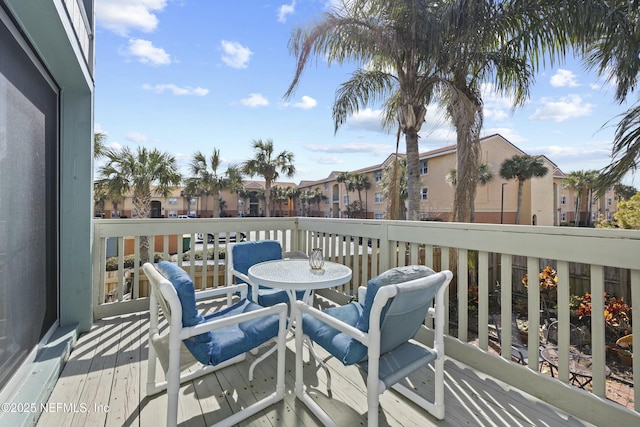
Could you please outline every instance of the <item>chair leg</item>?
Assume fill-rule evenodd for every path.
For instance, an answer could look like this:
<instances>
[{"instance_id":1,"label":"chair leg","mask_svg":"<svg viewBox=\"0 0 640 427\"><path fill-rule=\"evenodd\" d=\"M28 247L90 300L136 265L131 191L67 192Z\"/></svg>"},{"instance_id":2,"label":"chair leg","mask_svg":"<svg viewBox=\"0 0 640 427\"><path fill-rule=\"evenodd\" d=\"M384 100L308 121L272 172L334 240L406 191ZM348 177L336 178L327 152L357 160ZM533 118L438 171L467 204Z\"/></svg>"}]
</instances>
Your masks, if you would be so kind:
<instances>
[{"instance_id":1,"label":"chair leg","mask_svg":"<svg viewBox=\"0 0 640 427\"><path fill-rule=\"evenodd\" d=\"M372 370L372 362L370 359L369 364L369 369L367 377L367 403L368 411L367 415L368 423L367 422L368 427L377 427L379 416L378 412L379 404L379 394L380 392L379 387L378 370L376 365Z\"/></svg>"},{"instance_id":2,"label":"chair leg","mask_svg":"<svg viewBox=\"0 0 640 427\"><path fill-rule=\"evenodd\" d=\"M276 351L278 349L278 345L277 343L273 346L262 355L252 362L249 369L249 381L253 381L253 376L254 370L257 364L261 362ZM251 354L256 355L258 352L257 348L252 350L251 349Z\"/></svg>"},{"instance_id":3,"label":"chair leg","mask_svg":"<svg viewBox=\"0 0 640 427\"><path fill-rule=\"evenodd\" d=\"M331 384L331 376L330 371L328 367L324 362L317 354L313 346L313 342L309 339L305 338L310 354L317 363L322 367L325 372L327 380L327 391L330 398L332 397Z\"/></svg>"}]
</instances>

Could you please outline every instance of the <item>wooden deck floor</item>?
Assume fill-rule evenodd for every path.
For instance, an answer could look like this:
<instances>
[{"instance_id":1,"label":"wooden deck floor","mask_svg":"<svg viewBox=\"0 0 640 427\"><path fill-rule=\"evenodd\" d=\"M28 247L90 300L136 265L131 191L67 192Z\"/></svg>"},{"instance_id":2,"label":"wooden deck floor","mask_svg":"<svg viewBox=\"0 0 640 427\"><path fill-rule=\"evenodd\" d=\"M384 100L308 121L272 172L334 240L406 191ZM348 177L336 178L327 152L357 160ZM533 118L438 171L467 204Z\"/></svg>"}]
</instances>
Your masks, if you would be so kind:
<instances>
[{"instance_id":1,"label":"wooden deck floor","mask_svg":"<svg viewBox=\"0 0 640 427\"><path fill-rule=\"evenodd\" d=\"M69 359L49 400L51 411L43 413L37 427L92 426L161 426L165 424L166 408L166 392L148 398L146 394L148 312L98 320L91 331L80 338ZM446 420L438 421L391 390L381 396L380 426L551 426L560 425L583 426L590 425L510 386L485 375L448 358L446 362L445 386ZM234 410L243 402L251 402L272 392L275 370L275 357L271 356L257 367L253 383L248 381L248 367L254 356L248 356L246 361L185 384L181 387L179 422L181 426L207 426ZM305 370L305 382L313 386L319 403L342 426L366 425L366 403L363 374L355 367L346 368L331 358L327 364L341 369L332 371L333 397L327 397L324 371L307 364ZM319 422L294 395L294 341L288 343L286 366L287 393L284 400L241 424L245 426L318 426ZM413 385L428 397L433 374L428 367L410 379Z\"/></svg>"}]
</instances>

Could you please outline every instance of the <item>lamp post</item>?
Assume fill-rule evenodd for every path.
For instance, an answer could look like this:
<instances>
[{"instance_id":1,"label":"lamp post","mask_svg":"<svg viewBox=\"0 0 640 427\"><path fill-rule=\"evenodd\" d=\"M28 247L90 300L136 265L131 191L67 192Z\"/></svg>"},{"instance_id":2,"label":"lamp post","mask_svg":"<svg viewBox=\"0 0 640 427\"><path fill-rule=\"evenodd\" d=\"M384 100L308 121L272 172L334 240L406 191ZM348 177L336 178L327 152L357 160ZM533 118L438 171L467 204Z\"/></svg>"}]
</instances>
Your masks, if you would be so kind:
<instances>
[{"instance_id":1,"label":"lamp post","mask_svg":"<svg viewBox=\"0 0 640 427\"><path fill-rule=\"evenodd\" d=\"M500 220L500 224L503 224L504 214L504 193L505 185L509 184L507 183L502 183L501 188L501 205Z\"/></svg>"}]
</instances>

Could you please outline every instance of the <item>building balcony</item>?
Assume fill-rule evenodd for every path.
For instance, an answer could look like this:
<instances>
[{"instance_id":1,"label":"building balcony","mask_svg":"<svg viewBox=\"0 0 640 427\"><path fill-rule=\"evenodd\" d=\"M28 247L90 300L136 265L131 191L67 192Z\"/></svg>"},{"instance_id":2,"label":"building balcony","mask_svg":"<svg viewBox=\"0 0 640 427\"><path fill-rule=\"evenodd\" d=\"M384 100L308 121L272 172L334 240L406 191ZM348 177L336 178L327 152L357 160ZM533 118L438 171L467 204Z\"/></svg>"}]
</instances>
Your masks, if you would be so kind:
<instances>
[{"instance_id":1,"label":"building balcony","mask_svg":"<svg viewBox=\"0 0 640 427\"><path fill-rule=\"evenodd\" d=\"M560 227L509 226L447 223L306 218L241 218L233 219L205 219L95 220L93 226L93 329L80 337L49 399L47 405L77 404L91 411L49 411L42 415L39 425L163 425L167 395L145 396L144 387L147 359L148 287L141 269L125 268L129 251L135 265L140 264L140 236L156 236L149 239L149 251L159 258L176 260L194 278L197 289L225 285L224 247L218 236L245 233L248 240L277 239L285 252L322 247L326 259L351 266L353 279L341 288L317 293L317 304L345 304L367 280L391 267L421 263L436 270L451 269L455 275L448 294L449 332L446 337L445 420L438 422L394 392L386 392L381 401L382 418L389 425L610 425L637 425L640 421L640 403L635 399L640 363L636 357L624 376L618 362L607 355L608 330L604 310L604 291L631 302L640 301L640 232ZM271 386L262 384L272 378L268 361L251 384L246 379L251 356L246 361L182 386L179 421L185 425L211 424L224 413L236 410L238 403L256 400ZM322 369L314 379L319 401L347 425L363 424L366 417L363 376L356 369L335 371L333 399L327 397ZM592 304L590 322L583 326L590 342L584 349L591 361L590 383L583 388L577 386L571 373L569 323L573 321L570 296L590 292ZM285 400L250 419L275 425L319 425L317 421L293 395L293 341L287 352L287 392ZM509 344L517 340L508 327L503 329L499 342L490 319L498 313L504 320L515 316L527 326L528 359L523 365L512 358ZM558 357L553 378L537 350L544 342L544 330L555 319L565 326L558 334ZM534 278L549 264L557 273L557 294L551 304L537 286L523 287L522 277ZM411 380L416 388L429 394L430 369L426 368ZM195 259L196 252L207 245L214 255L207 263ZM106 274L108 251L118 266L117 272ZM214 234L213 243L196 243L197 235ZM417 338L428 342L432 337L427 323ZM640 326L630 326L630 333L640 334Z\"/></svg>"}]
</instances>

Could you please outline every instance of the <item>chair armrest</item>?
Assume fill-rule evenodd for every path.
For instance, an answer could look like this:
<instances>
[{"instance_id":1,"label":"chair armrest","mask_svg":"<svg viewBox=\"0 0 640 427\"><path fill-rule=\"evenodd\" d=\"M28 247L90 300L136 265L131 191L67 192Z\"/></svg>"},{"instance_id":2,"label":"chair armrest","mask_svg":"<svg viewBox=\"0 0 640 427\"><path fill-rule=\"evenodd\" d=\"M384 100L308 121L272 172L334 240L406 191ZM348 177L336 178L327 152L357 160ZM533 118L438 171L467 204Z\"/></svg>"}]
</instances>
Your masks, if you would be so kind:
<instances>
[{"instance_id":1,"label":"chair armrest","mask_svg":"<svg viewBox=\"0 0 640 427\"><path fill-rule=\"evenodd\" d=\"M283 324L286 329L286 318L288 310L288 307L286 303L279 303L273 306L267 307L233 316L222 317L190 327L183 327L180 334L179 339L184 340L194 336L233 325L271 315L278 314L280 317L281 324Z\"/></svg>"},{"instance_id":2,"label":"chair armrest","mask_svg":"<svg viewBox=\"0 0 640 427\"><path fill-rule=\"evenodd\" d=\"M333 327L359 341L365 345L368 345L369 341L369 334L364 332L333 317L315 308L310 306L302 301L298 300L296 303L296 308L298 311L298 315L300 319L303 312L312 316Z\"/></svg>"},{"instance_id":3,"label":"chair armrest","mask_svg":"<svg viewBox=\"0 0 640 427\"><path fill-rule=\"evenodd\" d=\"M252 291L252 301L257 303L258 301L258 296L259 286L252 281L248 276L234 269L230 269L228 273L242 280L251 287Z\"/></svg>"},{"instance_id":4,"label":"chair armrest","mask_svg":"<svg viewBox=\"0 0 640 427\"><path fill-rule=\"evenodd\" d=\"M237 285L227 286L204 290L195 292L195 297L196 301L220 296L225 295L229 296L231 294L240 293L241 298L246 298L247 290L247 284L239 284Z\"/></svg>"}]
</instances>

